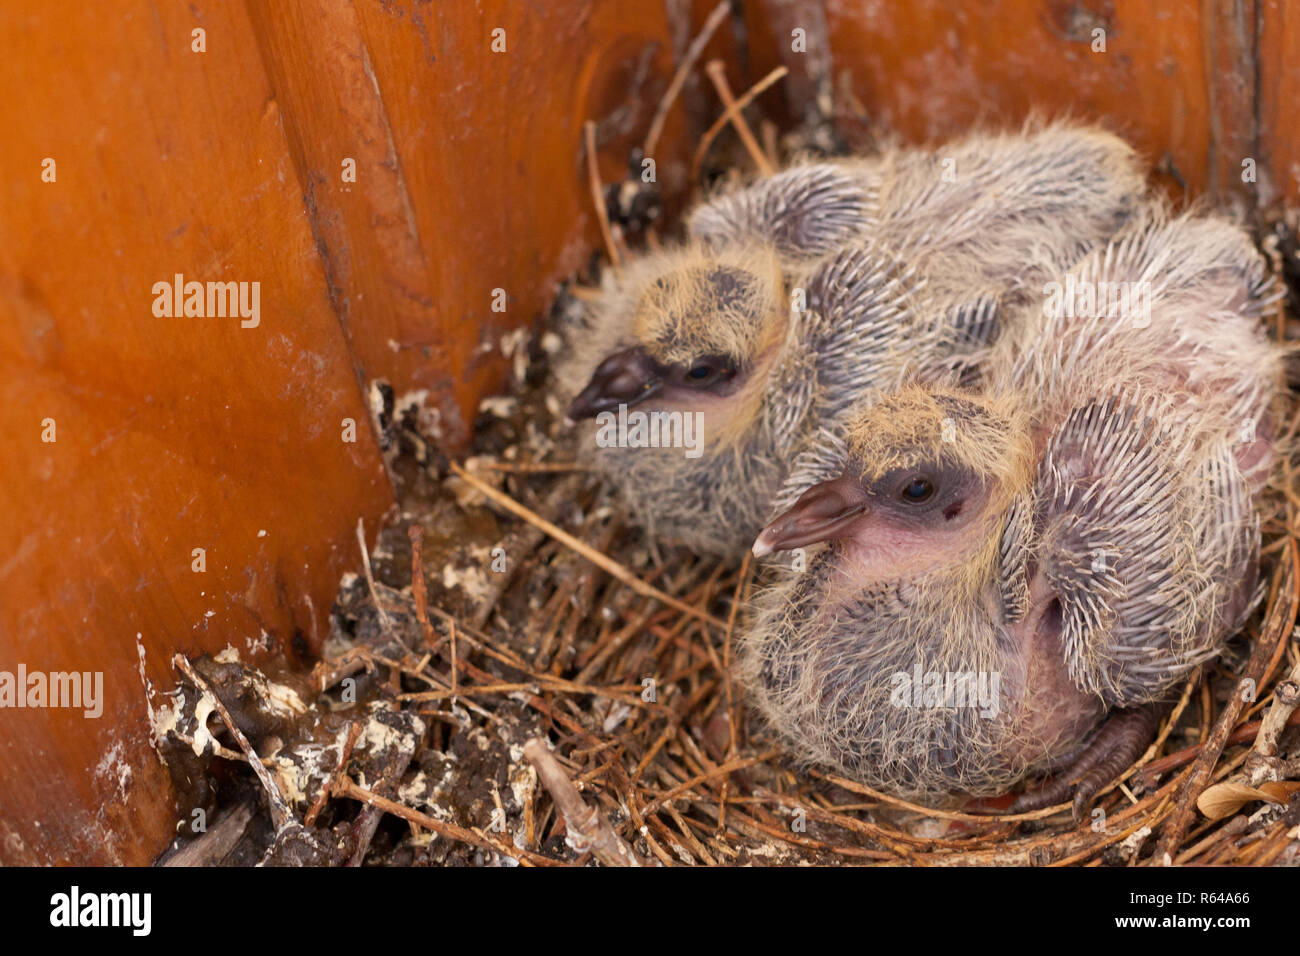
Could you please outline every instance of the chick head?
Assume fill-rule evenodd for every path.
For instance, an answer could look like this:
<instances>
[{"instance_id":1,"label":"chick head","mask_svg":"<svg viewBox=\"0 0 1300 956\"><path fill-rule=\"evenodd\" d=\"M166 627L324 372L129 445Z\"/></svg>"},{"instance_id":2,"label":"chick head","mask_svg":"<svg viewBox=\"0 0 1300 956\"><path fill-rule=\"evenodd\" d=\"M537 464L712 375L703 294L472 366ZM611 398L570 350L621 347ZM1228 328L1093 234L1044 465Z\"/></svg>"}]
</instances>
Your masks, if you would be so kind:
<instances>
[{"instance_id":1,"label":"chick head","mask_svg":"<svg viewBox=\"0 0 1300 956\"><path fill-rule=\"evenodd\" d=\"M1029 482L1031 451L1026 422L1015 399L980 395L953 388L915 386L873 397L848 417L842 440L821 453L827 458L816 465L817 472L839 475L812 485L761 532L752 547L756 555L836 541L842 548L840 566L858 582L904 579L973 560L996 543L1008 508L1017 490Z\"/></svg>"},{"instance_id":2,"label":"chick head","mask_svg":"<svg viewBox=\"0 0 1300 956\"><path fill-rule=\"evenodd\" d=\"M634 298L630 345L605 357L596 367L586 387L572 400L568 415L573 420L597 417L600 413L644 403L652 407L704 409L726 425L734 418L747 419L761 399L763 378L786 335L788 310L782 307L785 295L781 265L774 250L764 247L708 251L701 247L673 251Z\"/></svg>"}]
</instances>

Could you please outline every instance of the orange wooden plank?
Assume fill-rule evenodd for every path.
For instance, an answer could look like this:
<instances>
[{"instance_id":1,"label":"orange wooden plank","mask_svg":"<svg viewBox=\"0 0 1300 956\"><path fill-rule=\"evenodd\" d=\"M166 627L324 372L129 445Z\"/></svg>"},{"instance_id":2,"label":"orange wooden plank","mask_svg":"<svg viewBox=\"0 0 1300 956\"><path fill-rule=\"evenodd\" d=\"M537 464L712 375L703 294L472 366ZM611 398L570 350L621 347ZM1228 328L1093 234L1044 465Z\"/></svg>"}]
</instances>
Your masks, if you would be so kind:
<instances>
[{"instance_id":1,"label":"orange wooden plank","mask_svg":"<svg viewBox=\"0 0 1300 956\"><path fill-rule=\"evenodd\" d=\"M0 220L0 497L0 669L103 670L105 710L98 720L59 710L0 710L0 862L144 862L169 838L173 797L148 746L135 633L151 683L170 687L169 653L253 645L296 659L315 646L339 573L355 563L351 531L359 515L371 525L392 501L363 402L368 383L384 377L400 392L422 391L449 448L466 442L479 397L501 383L500 336L534 320L599 242L581 151L583 121L598 120L603 178L620 178L678 59L714 4L706 0L664 0L663 4L354 2L307 0L98 5L60 1L0 8L0 99L6 110L0 168L10 199ZM1263 194L1297 195L1300 141L1286 122L1300 32L1279 0L1209 3L1000 0L958 10L939 0L870 4L836 0L745 0L741 24L728 22L707 55L727 55L736 92L781 61L791 68L789 118L798 120L829 81L843 129L853 132L855 100L873 121L914 141L943 139L981 120L1015 121L1032 109L1103 119L1196 190L1238 191L1241 154L1260 153ZM180 273L188 279L260 282L260 323L247 329L236 318L155 316L153 285ZM720 109L708 84L691 81L654 158L667 197L683 193L693 134ZM793 28L805 28L810 55L789 49ZM190 571L193 547L207 548L207 573ZM342 419L356 420L356 443L341 441ZM191 51L193 29L205 29L207 52ZM41 442L44 419L55 420L58 442ZM44 158L57 162L57 181L41 181ZM1106 51L1093 52L1093 29L1105 30ZM340 176L346 158L356 160L356 182ZM491 310L499 288L507 310Z\"/></svg>"},{"instance_id":2,"label":"orange wooden plank","mask_svg":"<svg viewBox=\"0 0 1300 956\"><path fill-rule=\"evenodd\" d=\"M853 98L860 102L871 122L915 142L942 141L980 122L1017 122L1033 110L1102 120L1143 150L1154 165L1166 159L1195 193L1209 186L1210 95L1203 56L1205 39L1200 6L1175 0L1120 0L1090 6L1059 0L998 0L959 7L943 0L914 0L867 4L838 0L789 4L780 0L750 0L758 9L755 29L780 30L774 42L788 46L788 25L800 22L800 9L810 7L809 21L823 8L830 39L836 107L842 127L851 134L856 126ZM1225 139L1236 134L1231 113L1233 99L1224 94ZM1094 30L1104 30L1105 52L1093 52Z\"/></svg>"},{"instance_id":3,"label":"orange wooden plank","mask_svg":"<svg viewBox=\"0 0 1300 956\"><path fill-rule=\"evenodd\" d=\"M1207 176L1206 189L1211 195L1226 197L1234 194L1252 204L1257 200L1257 188L1243 179L1243 164L1260 156L1257 92L1258 73L1257 0L1216 0L1203 11L1201 26L1208 99L1209 137L1206 153Z\"/></svg>"},{"instance_id":4,"label":"orange wooden plank","mask_svg":"<svg viewBox=\"0 0 1300 956\"><path fill-rule=\"evenodd\" d=\"M392 500L344 339L331 304L282 125L243 4L57 3L6 5L0 16L0 88L7 113L0 169L9 197L0 225L0 427L5 455L0 487L0 669L104 671L104 710L97 720L69 710L0 709L0 862L145 862L169 841L174 812L170 787L150 747L135 634L140 633L146 675L159 688L175 683L167 661L175 648L191 653L259 642L295 660L317 643L340 573L356 562L350 531L363 514L372 525ZM259 325L244 329L239 318L156 316L153 286L179 273L188 279L260 282ZM206 29L206 53L191 52L191 30ZM206 548L206 573L191 570L193 548ZM341 441L345 416L357 421L356 443ZM55 183L40 180L44 157L57 161ZM42 443L42 419L55 420L57 442Z\"/></svg>"},{"instance_id":5,"label":"orange wooden plank","mask_svg":"<svg viewBox=\"0 0 1300 956\"><path fill-rule=\"evenodd\" d=\"M1265 205L1281 200L1294 204L1300 200L1300 127L1294 119L1295 104L1300 98L1300 8L1281 0L1261 0L1259 18L1259 96L1258 110L1260 138L1260 202Z\"/></svg>"}]
</instances>

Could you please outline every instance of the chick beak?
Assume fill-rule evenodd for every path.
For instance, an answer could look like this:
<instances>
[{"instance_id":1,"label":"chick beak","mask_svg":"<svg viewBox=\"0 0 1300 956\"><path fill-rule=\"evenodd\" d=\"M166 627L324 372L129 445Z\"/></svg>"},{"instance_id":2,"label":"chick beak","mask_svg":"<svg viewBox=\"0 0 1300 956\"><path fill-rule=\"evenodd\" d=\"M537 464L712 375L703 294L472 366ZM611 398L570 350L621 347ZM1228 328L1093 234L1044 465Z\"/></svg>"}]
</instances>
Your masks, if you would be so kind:
<instances>
[{"instance_id":1,"label":"chick beak","mask_svg":"<svg viewBox=\"0 0 1300 956\"><path fill-rule=\"evenodd\" d=\"M595 370L588 385L574 398L567 413L570 420L575 421L595 417L602 412L616 410L619 405L633 405L655 394L660 389L662 382L659 365L637 346L614 354L604 360Z\"/></svg>"},{"instance_id":2,"label":"chick beak","mask_svg":"<svg viewBox=\"0 0 1300 956\"><path fill-rule=\"evenodd\" d=\"M755 556L761 557L775 551L786 550L827 541L843 536L848 529L869 512L867 497L859 483L846 475L814 486L803 493L793 506L766 526L755 540L752 550Z\"/></svg>"}]
</instances>

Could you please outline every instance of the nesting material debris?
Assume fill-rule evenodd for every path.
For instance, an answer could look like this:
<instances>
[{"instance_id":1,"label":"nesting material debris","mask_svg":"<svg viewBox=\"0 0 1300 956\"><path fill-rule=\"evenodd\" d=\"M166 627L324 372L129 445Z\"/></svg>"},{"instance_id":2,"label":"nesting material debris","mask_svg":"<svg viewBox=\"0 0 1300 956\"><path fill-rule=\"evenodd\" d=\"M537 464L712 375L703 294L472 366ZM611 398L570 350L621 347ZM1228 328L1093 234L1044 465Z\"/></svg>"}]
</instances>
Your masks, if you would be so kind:
<instances>
[{"instance_id":1,"label":"nesting material debris","mask_svg":"<svg viewBox=\"0 0 1300 956\"><path fill-rule=\"evenodd\" d=\"M264 671L234 654L176 663L179 685L168 702L153 701L155 740L182 797L180 836L168 861L184 865L791 865L800 864L1031 865L1300 864L1300 797L1288 783L1300 777L1298 610L1300 606L1300 506L1292 454L1278 506L1263 528L1265 600L1222 656L1191 677L1149 751L1100 794L1089 819L1076 824L1068 804L1009 815L1013 795L929 809L824 771L796 772L781 746L749 712L730 672L749 597L761 583L748 559L732 562L652 545L628 519L623 500L579 464L549 377L558 339L546 328L531 340L501 344L513 367L508 398L482 405L472 458L457 466L439 455L435 421L423 421L417 404L379 385L374 396L388 461L404 492L399 515L343 580L333 607L325 656L309 674ZM1269 226L1269 250L1289 278L1300 274L1294 231L1281 220ZM593 174L592 186L613 263L625 233L606 207L604 188ZM1293 401L1284 418L1282 447L1294 448L1300 414ZM552 320L575 312L583 286L562 292ZM1278 308L1278 338L1293 338L1300 326ZM729 95L736 124L753 95Z\"/></svg>"},{"instance_id":2,"label":"nesting material debris","mask_svg":"<svg viewBox=\"0 0 1300 956\"><path fill-rule=\"evenodd\" d=\"M327 656L310 674L264 673L231 651L190 664L206 687L183 675L172 701L156 709L160 749L182 785L186 825L203 809L207 832L179 839L184 862L334 865L567 865L603 862L592 834L613 834L640 863L669 865L1150 863L1173 826L1182 830L1166 853L1173 862L1284 863L1298 860L1296 794L1268 784L1300 777L1294 700L1295 620L1300 591L1295 537L1298 501L1291 495L1264 529L1270 590L1261 610L1199 684L1191 681L1154 747L1097 801L1102 814L1076 826L1066 805L1010 816L998 812L1010 799L930 810L823 772L799 773L748 711L726 670L754 573L677 549L655 555L611 493L590 473L572 470L563 422L545 411L545 351L534 347L511 414L482 421L473 465L461 473L439 458L429 465L429 483L371 549L373 591L362 572L345 576L333 609ZM548 742L549 775L561 771L590 814L572 822L526 750L535 738ZM276 793L255 775L217 700L266 771ZM1241 701L1239 680L1256 677L1255 701ZM1216 820L1197 812L1196 799L1206 791L1210 807ZM224 819L244 820L236 839Z\"/></svg>"}]
</instances>

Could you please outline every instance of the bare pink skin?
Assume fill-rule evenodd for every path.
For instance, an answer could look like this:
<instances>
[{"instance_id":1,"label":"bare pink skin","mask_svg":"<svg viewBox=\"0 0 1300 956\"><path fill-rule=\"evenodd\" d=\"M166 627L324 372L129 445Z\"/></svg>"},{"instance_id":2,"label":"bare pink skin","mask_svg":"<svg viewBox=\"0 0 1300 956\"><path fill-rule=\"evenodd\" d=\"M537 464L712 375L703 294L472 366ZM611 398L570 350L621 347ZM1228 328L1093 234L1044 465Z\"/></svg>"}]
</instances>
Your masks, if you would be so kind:
<instances>
[{"instance_id":1,"label":"bare pink skin","mask_svg":"<svg viewBox=\"0 0 1300 956\"><path fill-rule=\"evenodd\" d=\"M869 514L849 528L841 540L842 547L841 570L846 577L858 582L903 578L961 564L969 555L972 543L980 540L978 533L972 530L973 521L950 525L941 530L918 530L879 520Z\"/></svg>"},{"instance_id":2,"label":"bare pink skin","mask_svg":"<svg viewBox=\"0 0 1300 956\"><path fill-rule=\"evenodd\" d=\"M1034 756L1030 751L1058 752L1063 741L1079 741L1101 716L1103 708L1100 700L1079 690L1068 674L1057 631L1047 619L1052 597L1040 582L1030 594L1030 609L1023 619L1007 628L1022 666L1023 684L1007 688L1009 694L1025 702L1018 715L1019 724L1016 739L1024 741L1025 752L1018 755L1027 758ZM1057 765L1069 765L1073 755L1066 752Z\"/></svg>"},{"instance_id":3,"label":"bare pink skin","mask_svg":"<svg viewBox=\"0 0 1300 956\"><path fill-rule=\"evenodd\" d=\"M753 551L758 556L780 550L833 540L841 545L840 569L844 577L860 584L897 579L962 563L985 534L982 526L995 519L984 515L983 501L972 502L965 511L940 527L922 527L891 519L859 482L847 476L810 488L789 511L773 520L756 539Z\"/></svg>"}]
</instances>

